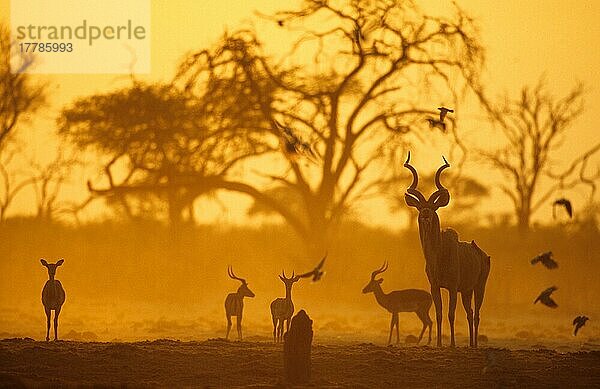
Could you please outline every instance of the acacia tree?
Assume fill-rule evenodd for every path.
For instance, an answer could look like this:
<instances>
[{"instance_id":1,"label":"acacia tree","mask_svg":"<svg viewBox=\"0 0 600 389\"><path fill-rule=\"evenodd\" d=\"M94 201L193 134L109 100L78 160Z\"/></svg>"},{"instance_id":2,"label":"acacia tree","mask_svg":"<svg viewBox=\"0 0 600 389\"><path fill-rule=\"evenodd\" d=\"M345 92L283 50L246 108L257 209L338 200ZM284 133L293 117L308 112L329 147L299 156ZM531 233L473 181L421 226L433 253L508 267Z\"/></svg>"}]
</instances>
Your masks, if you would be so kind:
<instances>
[{"instance_id":1,"label":"acacia tree","mask_svg":"<svg viewBox=\"0 0 600 389\"><path fill-rule=\"evenodd\" d=\"M571 91L563 97L555 98L548 92L542 79L534 87L524 86L519 97L515 99L506 99L495 108L487 107L492 121L506 140L506 146L494 151L480 151L482 156L502 173L506 180L498 186L512 201L518 227L521 232L528 232L532 215L554 195L559 188L571 188L582 183L587 183L592 189L592 198L595 190L594 180L598 178L598 172L593 172L591 177L588 168L588 160L600 150L600 143L591 146L587 151L563 166L568 166L564 171L556 171L560 161L554 155L564 141L569 139L572 126L583 110L583 86L579 84L573 87ZM543 181L548 182L548 187L542 190Z\"/></svg>"},{"instance_id":2,"label":"acacia tree","mask_svg":"<svg viewBox=\"0 0 600 389\"><path fill-rule=\"evenodd\" d=\"M130 86L110 93L95 95L80 99L65 109L59 119L59 132L79 148L92 151L102 158L103 173L97 183L88 180L88 187L93 196L106 198L110 204L117 205L128 215L134 217L146 212L154 214L164 212L171 224L176 226L193 217L192 205L196 198L215 189L216 185L239 160L264 153L264 148L251 131L245 131L240 123L252 122L252 111L248 110L247 114L237 117L235 121L222 119L214 113L214 99L192 100L172 85L135 83ZM160 205L166 203L166 210Z\"/></svg>"},{"instance_id":3,"label":"acacia tree","mask_svg":"<svg viewBox=\"0 0 600 389\"><path fill-rule=\"evenodd\" d=\"M280 56L269 56L254 30L242 30L229 34L212 50L203 50L190 56L181 67L177 79L190 93L201 101L210 96L225 96L225 104L242 96L259 116L256 125L264 130L265 139L275 145L280 134L275 121L289 126L314 146L322 161L318 164L307 163L273 146L272 150L285 167L263 168L260 174L273 182L267 189L230 177L220 187L248 194L283 216L305 242L315 251L323 250L329 234L345 212L382 179L380 171L386 167L386 149L404 144L407 134L423 125L425 113L435 115L438 101L452 102L456 96L451 91L473 84L483 61L482 48L471 19L459 8L450 17L434 17L423 13L413 2L393 0L340 2L317 0L305 0L299 9L281 12L266 18L299 35L289 52ZM279 195L291 190L300 201L300 206L288 207ZM220 110L223 116L229 120L239 114L238 106Z\"/></svg>"}]
</instances>

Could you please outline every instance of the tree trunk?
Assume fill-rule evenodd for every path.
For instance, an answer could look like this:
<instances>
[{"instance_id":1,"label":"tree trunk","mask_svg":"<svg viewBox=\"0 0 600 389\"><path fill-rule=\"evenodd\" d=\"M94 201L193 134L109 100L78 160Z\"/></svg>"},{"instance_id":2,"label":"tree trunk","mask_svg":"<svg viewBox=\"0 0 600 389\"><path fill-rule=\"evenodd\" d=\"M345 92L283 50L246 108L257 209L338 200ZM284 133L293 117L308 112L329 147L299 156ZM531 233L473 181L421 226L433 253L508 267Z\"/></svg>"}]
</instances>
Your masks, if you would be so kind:
<instances>
[{"instance_id":1,"label":"tree trunk","mask_svg":"<svg viewBox=\"0 0 600 389\"><path fill-rule=\"evenodd\" d=\"M531 214L530 209L528 206L524 206L526 207L521 208L518 213L518 222L517 226L518 228L518 232L521 234L526 234L529 232L530 228L530 222Z\"/></svg>"},{"instance_id":2,"label":"tree trunk","mask_svg":"<svg viewBox=\"0 0 600 389\"><path fill-rule=\"evenodd\" d=\"M290 330L284 334L284 369L285 379L288 383L295 384L306 384L310 382L311 372L311 345L313 336L312 325L312 321L308 316L304 310L301 310L292 318Z\"/></svg>"},{"instance_id":3,"label":"tree trunk","mask_svg":"<svg viewBox=\"0 0 600 389\"><path fill-rule=\"evenodd\" d=\"M518 225L517 225L519 233L524 234L522 233L527 233L529 230L529 215L525 214L520 214L519 217L518 221Z\"/></svg>"},{"instance_id":4,"label":"tree trunk","mask_svg":"<svg viewBox=\"0 0 600 389\"><path fill-rule=\"evenodd\" d=\"M183 211L186 206L185 199L183 199L180 193L178 193L177 189L169 189L167 194L168 210L169 223L172 228L176 230L180 228L184 224Z\"/></svg>"},{"instance_id":5,"label":"tree trunk","mask_svg":"<svg viewBox=\"0 0 600 389\"><path fill-rule=\"evenodd\" d=\"M327 221L322 223L311 226L309 236L305 243L307 248L307 253L311 262L314 257L318 257L323 255L327 251L330 231Z\"/></svg>"}]
</instances>

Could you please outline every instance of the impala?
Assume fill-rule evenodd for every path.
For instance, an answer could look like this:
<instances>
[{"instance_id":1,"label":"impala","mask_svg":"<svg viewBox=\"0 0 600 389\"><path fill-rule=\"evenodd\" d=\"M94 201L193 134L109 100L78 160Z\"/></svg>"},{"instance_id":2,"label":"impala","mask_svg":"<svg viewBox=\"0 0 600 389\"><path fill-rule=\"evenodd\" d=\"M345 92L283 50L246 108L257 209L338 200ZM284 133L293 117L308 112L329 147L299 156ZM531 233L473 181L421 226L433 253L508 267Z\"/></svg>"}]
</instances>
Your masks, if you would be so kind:
<instances>
[{"instance_id":1,"label":"impala","mask_svg":"<svg viewBox=\"0 0 600 389\"><path fill-rule=\"evenodd\" d=\"M45 259L40 259L41 264L47 268L49 278L46 282L42 291L42 301L47 319L47 330L46 341L49 341L50 326L51 318L51 311L55 310L54 319L54 340L58 340L58 320L62 305L64 304L66 296L65 292L60 281L55 279L57 267L61 266L64 262L63 258L53 264L49 264Z\"/></svg>"},{"instance_id":2,"label":"impala","mask_svg":"<svg viewBox=\"0 0 600 389\"><path fill-rule=\"evenodd\" d=\"M296 276L294 271L289 279L283 270L281 275L279 275L280 280L284 283L286 290L285 298L278 298L272 301L270 307L274 329L273 330L273 336L276 343L281 341L283 338L283 333L284 321L286 325L286 331L289 330L290 325L290 321L294 312L294 305L292 301L291 292L293 284L303 278L307 278L312 277L313 281L319 281L324 274L323 267L327 256L327 252L325 255L313 270Z\"/></svg>"},{"instance_id":3,"label":"impala","mask_svg":"<svg viewBox=\"0 0 600 389\"><path fill-rule=\"evenodd\" d=\"M273 331L274 340L276 343L281 341L283 336L283 331L284 321L286 324L286 330L289 330L290 322L292 316L294 312L294 305L292 301L291 292L293 284L299 280L301 276L295 276L294 272L290 278L286 276L284 271L282 271L282 275L279 275L280 280L284 283L286 290L285 298L278 298L272 301L270 307L273 323L274 330Z\"/></svg>"},{"instance_id":4,"label":"impala","mask_svg":"<svg viewBox=\"0 0 600 389\"><path fill-rule=\"evenodd\" d=\"M242 282L237 291L237 292L228 294L225 301L225 308L227 320L227 326L226 339L228 339L232 324L231 317L236 315L236 323L238 335L238 339L242 341L242 331L241 326L243 310L243 301L244 297L248 297L252 298L256 296L249 288L245 279L237 277L234 273L232 268L228 266L228 274L230 278Z\"/></svg>"},{"instance_id":5,"label":"impala","mask_svg":"<svg viewBox=\"0 0 600 389\"><path fill-rule=\"evenodd\" d=\"M430 318L429 313L432 303L432 299L430 294L424 290L414 289L397 290L389 293L384 293L381 286L383 278L375 279L376 276L386 271L388 266L386 261L382 267L372 272L370 281L361 291L366 294L370 292L374 293L377 303L392 314L388 342L388 346L391 342L394 325L396 327L397 345L399 342L399 312L415 312L423 325L417 344L420 342L427 327L429 328L429 334L428 345L431 341L432 320Z\"/></svg>"}]
</instances>

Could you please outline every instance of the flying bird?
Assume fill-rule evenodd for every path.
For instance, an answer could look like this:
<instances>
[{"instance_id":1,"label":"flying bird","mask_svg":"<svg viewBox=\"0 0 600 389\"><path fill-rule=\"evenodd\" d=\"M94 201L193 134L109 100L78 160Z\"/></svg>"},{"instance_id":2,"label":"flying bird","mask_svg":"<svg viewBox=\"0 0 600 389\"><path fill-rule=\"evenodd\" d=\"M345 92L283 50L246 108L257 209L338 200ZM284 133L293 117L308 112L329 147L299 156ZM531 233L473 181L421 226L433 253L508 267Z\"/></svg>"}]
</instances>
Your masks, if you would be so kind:
<instances>
[{"instance_id":1,"label":"flying bird","mask_svg":"<svg viewBox=\"0 0 600 389\"><path fill-rule=\"evenodd\" d=\"M573 321L573 325L575 326L573 336L576 336L580 328L582 328L589 319L587 316L581 315L582 316L577 316Z\"/></svg>"},{"instance_id":2,"label":"flying bird","mask_svg":"<svg viewBox=\"0 0 600 389\"><path fill-rule=\"evenodd\" d=\"M534 302L534 304L538 302L539 301L543 304L551 308L557 308L558 304L551 298L551 294L558 289L557 287L553 286L549 288L548 288L541 293Z\"/></svg>"},{"instance_id":3,"label":"flying bird","mask_svg":"<svg viewBox=\"0 0 600 389\"><path fill-rule=\"evenodd\" d=\"M326 257L326 255L315 268L313 271L313 277L312 281L315 282L321 279L325 272L321 270L324 264Z\"/></svg>"},{"instance_id":4,"label":"flying bird","mask_svg":"<svg viewBox=\"0 0 600 389\"><path fill-rule=\"evenodd\" d=\"M558 267L558 263L553 259L553 255L552 251L548 251L548 252L543 253L536 256L536 257L531 260L531 264L534 265L539 262L541 262L546 268L551 269L555 269Z\"/></svg>"},{"instance_id":5,"label":"flying bird","mask_svg":"<svg viewBox=\"0 0 600 389\"><path fill-rule=\"evenodd\" d=\"M296 159L301 156L305 157L313 163L317 163L320 159L319 157L310 144L301 140L289 127L284 126L275 120L274 119L274 124L280 131L280 137L284 151L288 155L293 159Z\"/></svg>"},{"instance_id":6,"label":"flying bird","mask_svg":"<svg viewBox=\"0 0 600 389\"><path fill-rule=\"evenodd\" d=\"M425 120L429 123L429 127L432 129L435 128L439 128L442 132L446 132L446 124L443 122L431 117L429 117Z\"/></svg>"},{"instance_id":7,"label":"flying bird","mask_svg":"<svg viewBox=\"0 0 600 389\"><path fill-rule=\"evenodd\" d=\"M444 122L445 118L448 113L454 113L454 110L444 107L439 107L438 109L440 112L439 120L440 122Z\"/></svg>"},{"instance_id":8,"label":"flying bird","mask_svg":"<svg viewBox=\"0 0 600 389\"><path fill-rule=\"evenodd\" d=\"M325 272L321 270L327 257L327 253L312 271L299 275L300 278L304 278L312 276L312 281L315 282L321 279Z\"/></svg>"},{"instance_id":9,"label":"flying bird","mask_svg":"<svg viewBox=\"0 0 600 389\"><path fill-rule=\"evenodd\" d=\"M556 218L556 211L555 213L556 206L563 206L565 209L570 218L572 218L573 210L571 202L567 199L565 198L561 198L556 200L553 204L553 217Z\"/></svg>"},{"instance_id":10,"label":"flying bird","mask_svg":"<svg viewBox=\"0 0 600 389\"><path fill-rule=\"evenodd\" d=\"M439 128L442 132L446 132L446 127L445 118L448 113L452 113L455 111L453 110L448 108L441 106L443 107L437 107L440 112L439 116L439 120L432 117L430 117L426 118L429 124L430 128Z\"/></svg>"},{"instance_id":11,"label":"flying bird","mask_svg":"<svg viewBox=\"0 0 600 389\"><path fill-rule=\"evenodd\" d=\"M284 25L284 21L282 20L277 20L277 24L281 27L285 26Z\"/></svg>"}]
</instances>

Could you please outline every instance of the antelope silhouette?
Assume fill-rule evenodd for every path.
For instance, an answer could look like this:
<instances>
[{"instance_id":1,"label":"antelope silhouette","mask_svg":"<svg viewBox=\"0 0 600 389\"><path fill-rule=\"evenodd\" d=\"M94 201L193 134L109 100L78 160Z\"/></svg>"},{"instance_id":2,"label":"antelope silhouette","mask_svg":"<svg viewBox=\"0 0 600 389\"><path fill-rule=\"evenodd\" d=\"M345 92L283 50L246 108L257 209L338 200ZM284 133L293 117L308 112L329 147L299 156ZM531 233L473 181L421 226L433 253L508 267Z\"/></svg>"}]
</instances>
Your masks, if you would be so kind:
<instances>
[{"instance_id":1,"label":"antelope silhouette","mask_svg":"<svg viewBox=\"0 0 600 389\"><path fill-rule=\"evenodd\" d=\"M231 317L236 315L236 323L238 338L241 342L242 338L242 330L241 326L243 311L243 301L244 297L248 297L252 298L256 296L249 288L245 279L237 277L233 271L232 267L228 267L228 274L230 278L241 282L241 284L237 290L237 292L228 294L225 301L225 308L227 320L227 326L226 339L228 339L232 324Z\"/></svg>"},{"instance_id":2,"label":"antelope silhouette","mask_svg":"<svg viewBox=\"0 0 600 389\"><path fill-rule=\"evenodd\" d=\"M55 279L56 269L64 263L64 259L61 259L53 264L49 264L45 259L41 259L40 261L42 265L46 267L48 271L49 280L46 282L42 291L42 301L47 319L47 328L46 341L49 341L49 337L51 321L51 311L55 310L54 319L54 340L58 340L58 320L62 305L64 304L66 296L65 292L60 281Z\"/></svg>"},{"instance_id":3,"label":"antelope silhouette","mask_svg":"<svg viewBox=\"0 0 600 389\"><path fill-rule=\"evenodd\" d=\"M382 307L392 314L388 342L388 346L391 342L392 338L393 328L396 327L396 342L398 345L400 339L399 330L399 312L415 312L423 325L417 344L420 342L427 327L429 328L429 336L428 345L431 341L431 335L432 321L429 316L429 311L432 304L432 299L430 293L423 290L415 289L396 290L389 293L383 292L382 286L383 278L374 278L388 269L387 261L382 267L372 272L369 283L362 290L363 294L372 292L375 296L377 303Z\"/></svg>"},{"instance_id":4,"label":"antelope silhouette","mask_svg":"<svg viewBox=\"0 0 600 389\"><path fill-rule=\"evenodd\" d=\"M293 284L299 281L301 277L292 272L292 276L288 278L282 270L282 274L278 276L285 286L286 292L285 298L278 298L272 301L270 307L274 329L273 330L273 336L276 343L281 341L283 338L284 321L286 325L286 330L289 330L290 321L294 312L294 306L291 293Z\"/></svg>"},{"instance_id":5,"label":"antelope silhouette","mask_svg":"<svg viewBox=\"0 0 600 389\"><path fill-rule=\"evenodd\" d=\"M436 191L427 199L417 190L418 174L415 168L410 165L410 151L404 166L413 174L413 182L407 190L405 196L406 205L417 209L419 213L418 218L419 234L426 265L426 272L431 288L431 293L435 307L437 327L437 346L441 348L442 342L441 330L442 310L441 288L447 289L449 293L449 304L448 317L451 333L451 346L455 346L454 323L457 298L457 293L460 292L469 327L470 346L477 347L478 330L480 318L479 313L483 301L486 283L490 270L490 257L472 241L470 243L459 241L457 232L450 228L441 230L439 217L436 212L439 208L447 206L450 200L449 191L440 183L440 176L443 170L450 166L444 157L444 164L437 171L435 177ZM471 307L473 296L475 301L475 312Z\"/></svg>"},{"instance_id":6,"label":"antelope silhouette","mask_svg":"<svg viewBox=\"0 0 600 389\"><path fill-rule=\"evenodd\" d=\"M290 324L294 310L294 306L291 295L293 284L304 278L308 278L312 277L313 282L319 281L324 274L323 267L328 254L326 253L319 263L311 271L297 275L296 276L293 270L292 276L288 278L283 270L281 275L279 275L280 280L284 283L286 292L285 298L277 298L271 302L270 308L273 322L273 336L276 343L281 341L283 338L283 333L284 323L285 321L286 331L289 330Z\"/></svg>"}]
</instances>

